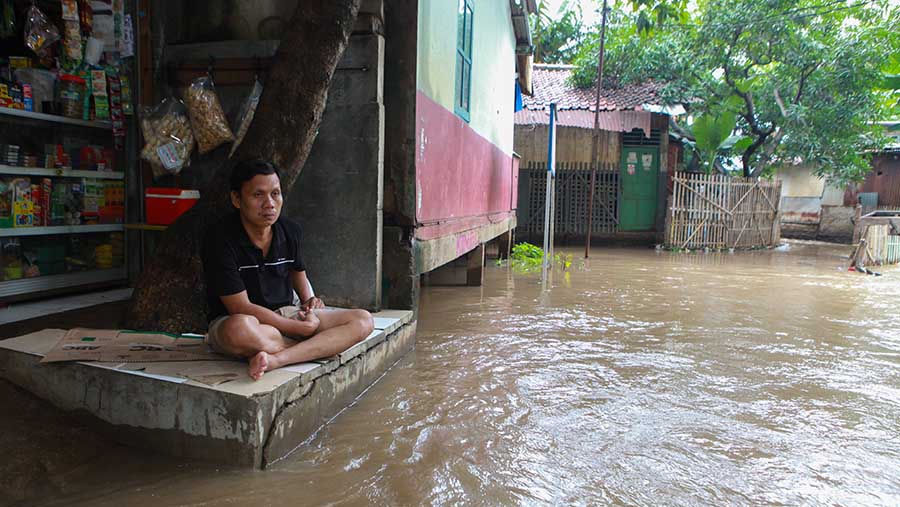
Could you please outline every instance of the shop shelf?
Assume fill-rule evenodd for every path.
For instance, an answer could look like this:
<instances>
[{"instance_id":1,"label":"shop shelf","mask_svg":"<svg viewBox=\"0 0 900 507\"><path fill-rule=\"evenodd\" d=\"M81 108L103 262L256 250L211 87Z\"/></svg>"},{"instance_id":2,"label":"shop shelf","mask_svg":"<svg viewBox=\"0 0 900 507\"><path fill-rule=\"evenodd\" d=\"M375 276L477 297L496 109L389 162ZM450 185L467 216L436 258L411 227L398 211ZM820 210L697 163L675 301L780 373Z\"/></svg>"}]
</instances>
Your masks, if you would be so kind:
<instances>
[{"instance_id":1,"label":"shop shelf","mask_svg":"<svg viewBox=\"0 0 900 507\"><path fill-rule=\"evenodd\" d=\"M125 227L121 224L101 224L97 225L57 226L31 227L9 228L0 229L0 237L15 237L45 235L76 234L82 233L109 232L123 231Z\"/></svg>"},{"instance_id":2,"label":"shop shelf","mask_svg":"<svg viewBox=\"0 0 900 507\"><path fill-rule=\"evenodd\" d=\"M113 124L109 121L99 121L101 120L89 121L81 120L58 115L54 115L16 109L4 107L0 107L0 115L4 115L54 123L95 128L104 129L111 129Z\"/></svg>"},{"instance_id":3,"label":"shop shelf","mask_svg":"<svg viewBox=\"0 0 900 507\"><path fill-rule=\"evenodd\" d=\"M126 280L126 269L122 267L107 269L100 269L68 273L64 274L43 276L4 281L0 282L0 298L28 293L45 291L90 284L120 281Z\"/></svg>"},{"instance_id":4,"label":"shop shelf","mask_svg":"<svg viewBox=\"0 0 900 507\"><path fill-rule=\"evenodd\" d=\"M118 172L95 171L54 169L0 165L0 174L35 176L92 178L103 179L124 179L124 172Z\"/></svg>"}]
</instances>

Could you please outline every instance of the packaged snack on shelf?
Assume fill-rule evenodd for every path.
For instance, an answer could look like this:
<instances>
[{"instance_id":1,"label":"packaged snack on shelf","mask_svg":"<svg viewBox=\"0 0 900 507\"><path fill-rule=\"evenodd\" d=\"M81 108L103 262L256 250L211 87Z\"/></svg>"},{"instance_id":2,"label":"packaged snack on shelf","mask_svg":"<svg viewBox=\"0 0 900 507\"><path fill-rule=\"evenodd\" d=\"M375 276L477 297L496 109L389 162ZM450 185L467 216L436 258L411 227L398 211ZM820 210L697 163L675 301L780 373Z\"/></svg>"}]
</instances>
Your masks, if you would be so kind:
<instances>
[{"instance_id":1,"label":"packaged snack on shelf","mask_svg":"<svg viewBox=\"0 0 900 507\"><path fill-rule=\"evenodd\" d=\"M61 0L62 14L62 19L69 21L78 21L79 19L78 0Z\"/></svg>"},{"instance_id":2,"label":"packaged snack on shelf","mask_svg":"<svg viewBox=\"0 0 900 507\"><path fill-rule=\"evenodd\" d=\"M85 83L84 92L82 95L82 120L91 120L92 107L92 96L91 92L92 86L91 72L85 69L81 69L77 74Z\"/></svg>"},{"instance_id":3,"label":"packaged snack on shelf","mask_svg":"<svg viewBox=\"0 0 900 507\"><path fill-rule=\"evenodd\" d=\"M24 41L26 46L36 53L38 53L61 38L59 32L56 26L51 23L44 13L33 4L28 9L26 13L25 34Z\"/></svg>"},{"instance_id":4,"label":"packaged snack on shelf","mask_svg":"<svg viewBox=\"0 0 900 507\"><path fill-rule=\"evenodd\" d=\"M133 115L134 111L132 101L132 91L129 77L124 74L120 76L120 84L121 88L120 92L121 96L121 102L123 114L128 116Z\"/></svg>"},{"instance_id":5,"label":"packaged snack on shelf","mask_svg":"<svg viewBox=\"0 0 900 507\"><path fill-rule=\"evenodd\" d=\"M32 85L26 83L21 85L23 92L23 100L24 110L29 111L34 111L34 105Z\"/></svg>"},{"instance_id":6,"label":"packaged snack on shelf","mask_svg":"<svg viewBox=\"0 0 900 507\"><path fill-rule=\"evenodd\" d=\"M103 181L89 178L84 178L82 186L82 223L87 224L95 224L99 223L99 216L100 209L103 203Z\"/></svg>"},{"instance_id":7,"label":"packaged snack on shelf","mask_svg":"<svg viewBox=\"0 0 900 507\"><path fill-rule=\"evenodd\" d=\"M23 85L28 84L31 88L31 92L33 99L33 110L39 112L51 112L44 110L46 106L52 107L57 77L55 73L47 70L31 68L17 68L14 73L15 80Z\"/></svg>"},{"instance_id":8,"label":"packaged snack on shelf","mask_svg":"<svg viewBox=\"0 0 900 507\"><path fill-rule=\"evenodd\" d=\"M84 99L86 91L86 81L82 78L78 76L69 74L64 74L60 76L59 91L59 100L63 115L72 118L82 119L84 110Z\"/></svg>"},{"instance_id":9,"label":"packaged snack on shelf","mask_svg":"<svg viewBox=\"0 0 900 507\"><path fill-rule=\"evenodd\" d=\"M50 225L54 226L65 225L65 212L66 196L68 192L68 185L64 182L57 182L52 188L50 208Z\"/></svg>"},{"instance_id":10,"label":"packaged snack on shelf","mask_svg":"<svg viewBox=\"0 0 900 507\"><path fill-rule=\"evenodd\" d=\"M11 185L11 179L2 177L0 177L0 228L9 228L13 227L12 205L13 199L13 188Z\"/></svg>"},{"instance_id":11,"label":"packaged snack on shelf","mask_svg":"<svg viewBox=\"0 0 900 507\"><path fill-rule=\"evenodd\" d=\"M263 87L259 80L256 79L250 93L241 106L235 123L236 131L235 140L229 153L229 158L233 155L243 139L252 121L262 93Z\"/></svg>"},{"instance_id":12,"label":"packaged snack on shelf","mask_svg":"<svg viewBox=\"0 0 900 507\"><path fill-rule=\"evenodd\" d=\"M141 152L141 157L150 163L155 177L170 173L176 174L188 165L191 152L194 146L194 136L186 112L185 105L179 99L167 98L155 107L151 109L145 109L142 114L141 127L145 142L144 146Z\"/></svg>"},{"instance_id":13,"label":"packaged snack on shelf","mask_svg":"<svg viewBox=\"0 0 900 507\"><path fill-rule=\"evenodd\" d=\"M80 31L80 23L77 21L64 21L64 43L65 55L67 59L73 66L77 66L81 62L82 56L82 41Z\"/></svg>"},{"instance_id":14,"label":"packaged snack on shelf","mask_svg":"<svg viewBox=\"0 0 900 507\"><path fill-rule=\"evenodd\" d=\"M93 29L93 10L90 0L78 0L79 17L82 32L86 34L91 34Z\"/></svg>"},{"instance_id":15,"label":"packaged snack on shelf","mask_svg":"<svg viewBox=\"0 0 900 507\"><path fill-rule=\"evenodd\" d=\"M19 69L32 68L32 63L30 58L26 56L9 56L9 64L10 68L14 71Z\"/></svg>"},{"instance_id":16,"label":"packaged snack on shelf","mask_svg":"<svg viewBox=\"0 0 900 507\"><path fill-rule=\"evenodd\" d=\"M204 154L227 142L233 142L235 138L228 124L213 85L212 79L208 77L201 77L194 80L185 92L185 101L187 105L191 123L200 153Z\"/></svg>"},{"instance_id":17,"label":"packaged snack on shelf","mask_svg":"<svg viewBox=\"0 0 900 507\"><path fill-rule=\"evenodd\" d=\"M42 211L41 222L41 226L51 226L52 205L51 203L53 186L51 178L42 178L40 185L40 195L41 199L40 203Z\"/></svg>"},{"instance_id":18,"label":"packaged snack on shelf","mask_svg":"<svg viewBox=\"0 0 900 507\"><path fill-rule=\"evenodd\" d=\"M32 225L36 227L43 225L43 211L41 207L42 200L41 193L41 185L33 183L31 185L32 211L33 218L32 221Z\"/></svg>"},{"instance_id":19,"label":"packaged snack on shelf","mask_svg":"<svg viewBox=\"0 0 900 507\"><path fill-rule=\"evenodd\" d=\"M83 185L79 182L73 182L67 186L66 191L64 204L65 210L64 225L82 225Z\"/></svg>"},{"instance_id":20,"label":"packaged snack on shelf","mask_svg":"<svg viewBox=\"0 0 900 507\"><path fill-rule=\"evenodd\" d=\"M95 108L96 119L101 120L110 120L110 107L107 89L107 82L106 73L102 70L91 70L91 87Z\"/></svg>"},{"instance_id":21,"label":"packaged snack on shelf","mask_svg":"<svg viewBox=\"0 0 900 507\"><path fill-rule=\"evenodd\" d=\"M14 227L31 227L35 224L33 222L34 216L34 204L32 200L32 187L29 178L14 178L11 184L13 188L13 215Z\"/></svg>"},{"instance_id":22,"label":"packaged snack on shelf","mask_svg":"<svg viewBox=\"0 0 900 507\"><path fill-rule=\"evenodd\" d=\"M117 72L107 72L107 76L109 84L109 101L110 117L112 121L113 133L116 149L121 149L124 147L125 133L125 121L121 93L121 83Z\"/></svg>"},{"instance_id":23,"label":"packaged snack on shelf","mask_svg":"<svg viewBox=\"0 0 900 507\"><path fill-rule=\"evenodd\" d=\"M24 109L24 97L22 87L19 83L0 83L0 106L17 109Z\"/></svg>"}]
</instances>

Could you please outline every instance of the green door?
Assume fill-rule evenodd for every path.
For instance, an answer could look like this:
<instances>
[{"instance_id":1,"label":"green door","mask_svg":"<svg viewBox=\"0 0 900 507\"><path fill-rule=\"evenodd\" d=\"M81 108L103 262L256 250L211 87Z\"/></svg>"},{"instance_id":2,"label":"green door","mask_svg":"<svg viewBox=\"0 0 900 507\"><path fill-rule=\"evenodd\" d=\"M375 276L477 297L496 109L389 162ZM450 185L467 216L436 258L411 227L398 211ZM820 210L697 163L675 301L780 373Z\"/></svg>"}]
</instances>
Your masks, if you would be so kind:
<instances>
[{"instance_id":1,"label":"green door","mask_svg":"<svg viewBox=\"0 0 900 507\"><path fill-rule=\"evenodd\" d=\"M650 231L655 230L658 194L659 156L657 147L623 147L620 177L622 191L619 215L619 230L626 231Z\"/></svg>"}]
</instances>

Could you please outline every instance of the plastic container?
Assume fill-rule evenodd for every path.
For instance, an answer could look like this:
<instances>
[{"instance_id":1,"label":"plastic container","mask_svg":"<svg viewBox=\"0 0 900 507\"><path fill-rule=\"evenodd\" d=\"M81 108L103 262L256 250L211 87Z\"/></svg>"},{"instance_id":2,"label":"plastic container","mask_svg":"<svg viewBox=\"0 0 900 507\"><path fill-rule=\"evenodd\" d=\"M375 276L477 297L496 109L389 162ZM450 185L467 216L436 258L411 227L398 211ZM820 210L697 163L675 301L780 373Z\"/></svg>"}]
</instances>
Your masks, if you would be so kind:
<instances>
[{"instance_id":1,"label":"plastic container","mask_svg":"<svg viewBox=\"0 0 900 507\"><path fill-rule=\"evenodd\" d=\"M59 88L59 100L62 114L67 117L81 119L84 111L84 98L86 91L86 81L77 76L66 74L60 77Z\"/></svg>"},{"instance_id":2,"label":"plastic container","mask_svg":"<svg viewBox=\"0 0 900 507\"><path fill-rule=\"evenodd\" d=\"M152 225L170 225L180 216L196 204L200 197L199 191L176 188L151 187L145 190L146 223Z\"/></svg>"}]
</instances>

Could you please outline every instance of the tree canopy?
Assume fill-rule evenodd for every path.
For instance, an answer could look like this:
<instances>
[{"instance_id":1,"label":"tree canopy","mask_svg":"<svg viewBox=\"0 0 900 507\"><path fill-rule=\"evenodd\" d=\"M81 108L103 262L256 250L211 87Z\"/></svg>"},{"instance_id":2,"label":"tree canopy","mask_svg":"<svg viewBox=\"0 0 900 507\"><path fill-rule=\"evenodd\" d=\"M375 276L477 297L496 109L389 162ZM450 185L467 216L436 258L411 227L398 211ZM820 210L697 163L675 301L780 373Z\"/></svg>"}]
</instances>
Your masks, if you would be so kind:
<instances>
[{"instance_id":1,"label":"tree canopy","mask_svg":"<svg viewBox=\"0 0 900 507\"><path fill-rule=\"evenodd\" d=\"M530 18L532 35L534 47L534 60L539 63L560 64L568 64L573 62L578 53L585 34L585 27L583 23L583 14L579 3L568 0L564 0L557 13L551 13L549 5L545 0L539 0L537 13Z\"/></svg>"},{"instance_id":2,"label":"tree canopy","mask_svg":"<svg viewBox=\"0 0 900 507\"><path fill-rule=\"evenodd\" d=\"M615 3L610 16L604 85L611 86L654 79L667 82L662 94L665 102L687 104L700 132L685 124L688 137L716 132L712 140L704 138L707 168L728 166L715 161L739 156L740 171L746 176L766 175L776 163L800 160L815 163L822 175L841 182L860 179L870 168L865 155L883 143L875 122L898 115L896 83L900 68L897 56L900 45L900 13L890 0L857 0L824 2L820 0L700 0L689 5L682 1L631 0ZM591 86L595 79L599 29L588 34L576 60L575 85Z\"/></svg>"}]
</instances>

